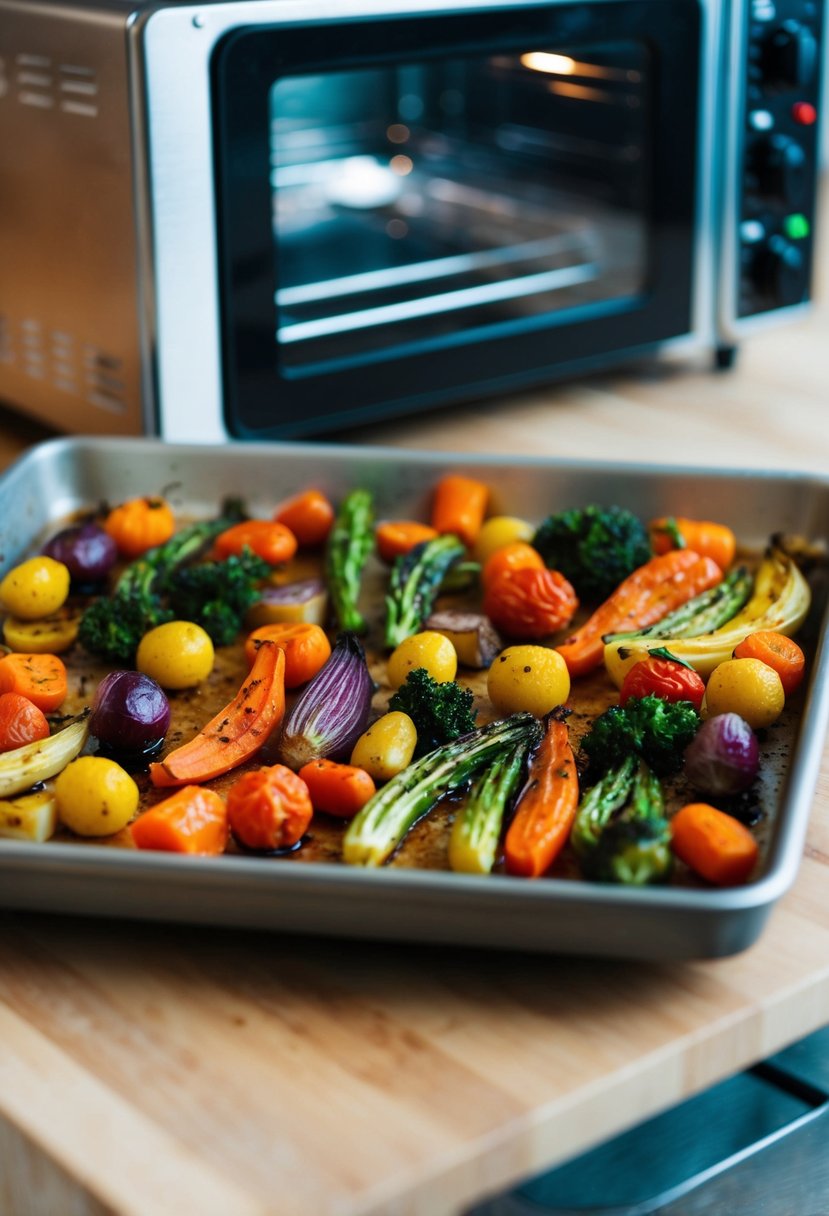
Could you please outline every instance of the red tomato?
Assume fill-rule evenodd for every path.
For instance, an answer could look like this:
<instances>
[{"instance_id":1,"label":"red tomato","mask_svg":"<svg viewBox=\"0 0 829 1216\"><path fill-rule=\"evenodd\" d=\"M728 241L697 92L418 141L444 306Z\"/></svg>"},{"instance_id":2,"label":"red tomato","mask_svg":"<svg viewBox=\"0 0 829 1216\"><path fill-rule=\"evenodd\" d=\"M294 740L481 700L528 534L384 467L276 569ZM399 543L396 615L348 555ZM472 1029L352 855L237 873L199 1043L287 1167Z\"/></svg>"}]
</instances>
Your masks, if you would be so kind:
<instances>
[{"instance_id":1,"label":"red tomato","mask_svg":"<svg viewBox=\"0 0 829 1216\"><path fill-rule=\"evenodd\" d=\"M313 815L313 808L308 787L300 777L287 767L279 764L246 772L229 789L226 800L229 823L234 836L244 845L253 849L274 850L292 845L301 839Z\"/></svg>"},{"instance_id":2,"label":"red tomato","mask_svg":"<svg viewBox=\"0 0 829 1216\"><path fill-rule=\"evenodd\" d=\"M699 713L706 686L696 671L675 660L651 656L634 664L625 677L621 687L619 704L624 706L630 698L641 698L648 695L656 696L670 702L689 701Z\"/></svg>"},{"instance_id":3,"label":"red tomato","mask_svg":"<svg viewBox=\"0 0 829 1216\"><path fill-rule=\"evenodd\" d=\"M529 640L540 639L569 625L578 605L578 599L572 586L562 574L553 570L525 567L512 570L507 569L492 579L485 589L483 610L497 629L512 637Z\"/></svg>"},{"instance_id":4,"label":"red tomato","mask_svg":"<svg viewBox=\"0 0 829 1216\"><path fill-rule=\"evenodd\" d=\"M48 737L50 733L49 724L41 709L21 694L10 692L0 694L0 752L5 752Z\"/></svg>"},{"instance_id":5,"label":"red tomato","mask_svg":"<svg viewBox=\"0 0 829 1216\"><path fill-rule=\"evenodd\" d=\"M214 551L221 560L232 555L239 556L246 547L270 565L279 565L291 559L297 551L297 540L284 524L275 521L249 520L232 526L220 534L214 542Z\"/></svg>"}]
</instances>

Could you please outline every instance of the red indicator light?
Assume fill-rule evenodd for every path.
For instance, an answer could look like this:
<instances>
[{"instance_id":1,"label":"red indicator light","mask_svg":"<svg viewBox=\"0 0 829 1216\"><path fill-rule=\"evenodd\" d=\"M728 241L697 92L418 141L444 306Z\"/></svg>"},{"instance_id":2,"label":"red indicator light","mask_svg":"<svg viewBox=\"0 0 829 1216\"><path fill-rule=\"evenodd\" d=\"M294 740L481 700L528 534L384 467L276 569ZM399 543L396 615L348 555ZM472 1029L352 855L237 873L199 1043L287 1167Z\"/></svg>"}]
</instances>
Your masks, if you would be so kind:
<instances>
[{"instance_id":1,"label":"red indicator light","mask_svg":"<svg viewBox=\"0 0 829 1216\"><path fill-rule=\"evenodd\" d=\"M792 107L792 116L797 123L804 126L809 126L814 125L817 119L817 112L815 107L811 104L807 102L797 102Z\"/></svg>"}]
</instances>

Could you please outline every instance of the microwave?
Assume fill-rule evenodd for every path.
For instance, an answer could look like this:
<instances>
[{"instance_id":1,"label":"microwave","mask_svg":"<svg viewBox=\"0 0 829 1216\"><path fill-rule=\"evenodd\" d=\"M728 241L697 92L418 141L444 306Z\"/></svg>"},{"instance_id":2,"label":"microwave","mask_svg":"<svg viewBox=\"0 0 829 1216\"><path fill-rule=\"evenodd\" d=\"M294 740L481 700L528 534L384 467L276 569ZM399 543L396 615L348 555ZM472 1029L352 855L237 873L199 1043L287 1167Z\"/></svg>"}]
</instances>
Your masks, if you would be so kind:
<instances>
[{"instance_id":1,"label":"microwave","mask_svg":"<svg viewBox=\"0 0 829 1216\"><path fill-rule=\"evenodd\" d=\"M706 353L724 367L749 329L799 314L809 305L815 235L821 71L827 53L823 0L234 0L146 3L123 0L0 0L0 401L66 431L152 434L181 441L307 437L385 417L542 384L633 358Z\"/></svg>"}]
</instances>

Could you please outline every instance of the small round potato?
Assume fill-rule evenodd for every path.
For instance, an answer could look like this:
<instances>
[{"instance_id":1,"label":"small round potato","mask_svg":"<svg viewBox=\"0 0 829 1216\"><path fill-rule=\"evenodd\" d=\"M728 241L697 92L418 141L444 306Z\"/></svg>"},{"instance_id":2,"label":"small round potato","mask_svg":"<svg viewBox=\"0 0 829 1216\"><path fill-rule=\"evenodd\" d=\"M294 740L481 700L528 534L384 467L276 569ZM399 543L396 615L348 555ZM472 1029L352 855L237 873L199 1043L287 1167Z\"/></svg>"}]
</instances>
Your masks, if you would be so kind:
<instances>
[{"instance_id":1,"label":"small round potato","mask_svg":"<svg viewBox=\"0 0 829 1216\"><path fill-rule=\"evenodd\" d=\"M494 552L508 545L518 541L530 543L535 533L533 525L522 519L510 516L494 516L484 521L474 545L474 557L483 565Z\"/></svg>"},{"instance_id":2,"label":"small round potato","mask_svg":"<svg viewBox=\"0 0 829 1216\"><path fill-rule=\"evenodd\" d=\"M487 673L487 686L489 697L498 712L504 714L526 711L541 717L557 706L565 703L570 693L570 677L565 661L559 653L546 647L535 645L517 645L508 648L495 658Z\"/></svg>"},{"instance_id":3,"label":"small round potato","mask_svg":"<svg viewBox=\"0 0 829 1216\"><path fill-rule=\"evenodd\" d=\"M716 667L709 678L702 708L702 715L707 718L730 712L738 714L755 730L768 727L780 717L785 703L785 695L779 674L772 668L757 658L739 658L724 661Z\"/></svg>"},{"instance_id":4,"label":"small round potato","mask_svg":"<svg viewBox=\"0 0 829 1216\"><path fill-rule=\"evenodd\" d=\"M439 683L453 680L457 673L458 660L454 647L449 639L442 634L435 631L427 630L410 636L398 645L389 657L387 667L387 678L391 687L397 689L404 683L410 671L419 668L425 669L432 678Z\"/></svg>"},{"instance_id":5,"label":"small round potato","mask_svg":"<svg viewBox=\"0 0 829 1216\"><path fill-rule=\"evenodd\" d=\"M407 767L411 761L417 741L417 731L414 723L408 715L400 711L392 711L383 715L370 726L356 742L350 758L350 763L367 771L375 781L386 782Z\"/></svg>"},{"instance_id":6,"label":"small round potato","mask_svg":"<svg viewBox=\"0 0 829 1216\"><path fill-rule=\"evenodd\" d=\"M139 671L155 680L163 689L180 690L196 686L208 677L213 669L215 654L211 638L201 626L191 621L172 621L156 627L144 635L138 647L136 658L136 666Z\"/></svg>"},{"instance_id":7,"label":"small round potato","mask_svg":"<svg viewBox=\"0 0 829 1216\"><path fill-rule=\"evenodd\" d=\"M29 559L10 570L0 582L0 603L10 615L24 621L38 620L56 613L63 605L69 593L70 577L68 568L61 562L47 556L38 556Z\"/></svg>"},{"instance_id":8,"label":"small round potato","mask_svg":"<svg viewBox=\"0 0 829 1216\"><path fill-rule=\"evenodd\" d=\"M73 761L58 775L54 786L58 815L61 822L77 835L88 837L112 835L125 827L137 810L139 798L138 787L130 775L114 761L98 756L84 756Z\"/></svg>"}]
</instances>

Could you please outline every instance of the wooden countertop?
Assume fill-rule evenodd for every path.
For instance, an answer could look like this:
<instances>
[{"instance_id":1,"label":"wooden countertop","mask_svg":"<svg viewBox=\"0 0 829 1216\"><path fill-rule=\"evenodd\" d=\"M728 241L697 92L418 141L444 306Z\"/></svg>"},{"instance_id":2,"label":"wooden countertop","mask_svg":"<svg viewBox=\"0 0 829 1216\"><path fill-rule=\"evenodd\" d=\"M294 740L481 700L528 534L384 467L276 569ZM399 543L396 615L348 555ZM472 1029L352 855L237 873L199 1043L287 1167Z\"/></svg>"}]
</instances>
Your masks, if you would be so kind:
<instances>
[{"instance_id":1,"label":"wooden countertop","mask_svg":"<svg viewBox=\"0 0 829 1216\"><path fill-rule=\"evenodd\" d=\"M106 1213L183 1216L448 1216L757 1060L829 1021L829 754L826 750L801 872L756 946L731 960L658 966L348 943L7 914L0 915L0 1210L7 1216ZM703 369L646 368L351 434L347 439L418 447L828 471L829 310L825 304L806 320L746 341L736 373L714 375ZM6 462L43 434L7 416L0 418L0 462Z\"/></svg>"}]
</instances>

